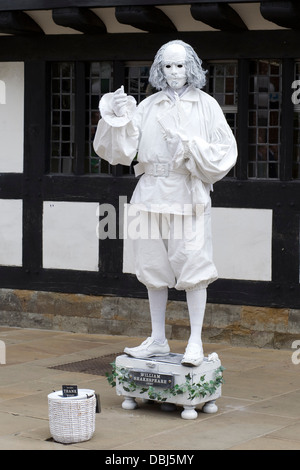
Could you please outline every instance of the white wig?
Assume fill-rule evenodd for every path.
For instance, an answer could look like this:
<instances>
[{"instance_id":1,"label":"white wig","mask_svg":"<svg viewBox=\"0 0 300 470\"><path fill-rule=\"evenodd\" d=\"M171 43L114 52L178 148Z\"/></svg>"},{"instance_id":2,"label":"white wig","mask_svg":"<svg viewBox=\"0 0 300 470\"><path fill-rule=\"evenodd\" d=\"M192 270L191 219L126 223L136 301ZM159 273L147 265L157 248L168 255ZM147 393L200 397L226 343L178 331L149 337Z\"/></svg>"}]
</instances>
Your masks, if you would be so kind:
<instances>
[{"instance_id":1,"label":"white wig","mask_svg":"<svg viewBox=\"0 0 300 470\"><path fill-rule=\"evenodd\" d=\"M206 71L202 67L202 62L192 47L188 44L180 40L173 40L163 45L158 51L154 59L154 61L150 69L149 82L152 86L158 90L166 89L167 83L163 71L163 56L165 49L169 46L173 44L177 44L181 45L185 48L186 52L186 60L185 64L187 77L187 81L188 85L192 85L197 88L203 88L206 82Z\"/></svg>"}]
</instances>

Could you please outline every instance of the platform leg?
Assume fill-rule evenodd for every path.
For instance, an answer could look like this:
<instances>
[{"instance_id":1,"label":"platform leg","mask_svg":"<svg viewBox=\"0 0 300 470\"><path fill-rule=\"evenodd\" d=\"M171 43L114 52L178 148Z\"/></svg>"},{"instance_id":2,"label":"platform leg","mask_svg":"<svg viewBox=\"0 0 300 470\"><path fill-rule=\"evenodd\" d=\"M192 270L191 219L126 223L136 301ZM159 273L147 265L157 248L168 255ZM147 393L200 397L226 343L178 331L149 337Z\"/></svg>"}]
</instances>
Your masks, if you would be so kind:
<instances>
[{"instance_id":1,"label":"platform leg","mask_svg":"<svg viewBox=\"0 0 300 470\"><path fill-rule=\"evenodd\" d=\"M203 412L206 413L216 413L218 410L218 408L216 404L215 405L215 400L211 400L213 401L207 401L209 402L205 403L202 409Z\"/></svg>"},{"instance_id":2,"label":"platform leg","mask_svg":"<svg viewBox=\"0 0 300 470\"><path fill-rule=\"evenodd\" d=\"M184 409L181 414L181 416L183 419L187 419L191 420L192 419L196 419L198 415L197 411L196 411L194 406L189 405L185 405L184 408Z\"/></svg>"},{"instance_id":3,"label":"platform leg","mask_svg":"<svg viewBox=\"0 0 300 470\"><path fill-rule=\"evenodd\" d=\"M122 404L122 408L128 410L132 410L138 408L138 404L136 403L135 398L131 397L124 397L124 400Z\"/></svg>"}]
</instances>

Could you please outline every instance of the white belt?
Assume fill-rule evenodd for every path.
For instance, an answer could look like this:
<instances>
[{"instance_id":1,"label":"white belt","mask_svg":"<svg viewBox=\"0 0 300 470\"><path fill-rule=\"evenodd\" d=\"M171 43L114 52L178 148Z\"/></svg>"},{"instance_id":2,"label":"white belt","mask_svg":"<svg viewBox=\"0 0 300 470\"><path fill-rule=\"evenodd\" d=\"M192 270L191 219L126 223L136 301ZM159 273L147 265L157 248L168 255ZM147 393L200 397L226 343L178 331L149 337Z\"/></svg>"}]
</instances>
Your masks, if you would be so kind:
<instances>
[{"instance_id":1,"label":"white belt","mask_svg":"<svg viewBox=\"0 0 300 470\"><path fill-rule=\"evenodd\" d=\"M144 163L140 162L134 166L135 176L139 176L144 173L148 175L154 176L157 177L168 177L170 173L177 173L185 175L189 174L188 170L187 170L183 168L179 169L175 169L173 168L171 163L158 163L160 162L152 163Z\"/></svg>"}]
</instances>

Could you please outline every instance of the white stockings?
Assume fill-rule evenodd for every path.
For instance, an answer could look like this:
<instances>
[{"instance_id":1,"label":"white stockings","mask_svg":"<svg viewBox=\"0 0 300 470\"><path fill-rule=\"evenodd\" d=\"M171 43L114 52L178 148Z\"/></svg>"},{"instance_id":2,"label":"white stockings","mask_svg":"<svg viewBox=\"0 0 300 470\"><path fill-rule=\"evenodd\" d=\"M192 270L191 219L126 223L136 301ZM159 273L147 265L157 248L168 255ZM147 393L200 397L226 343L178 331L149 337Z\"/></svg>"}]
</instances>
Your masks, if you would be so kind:
<instances>
[{"instance_id":1,"label":"white stockings","mask_svg":"<svg viewBox=\"0 0 300 470\"><path fill-rule=\"evenodd\" d=\"M193 343L202 346L202 341L201 339L203 322L205 311L207 295L207 289L201 289L199 290L194 290L186 292L187 303L189 312L190 324L191 332L189 340L189 344Z\"/></svg>"},{"instance_id":2,"label":"white stockings","mask_svg":"<svg viewBox=\"0 0 300 470\"><path fill-rule=\"evenodd\" d=\"M201 346L202 344L201 336L207 297L207 293L206 289L187 291L186 296L189 314L190 324L190 334L189 343L197 344ZM152 338L162 344L165 340L165 315L168 296L168 288L162 289L148 289L148 294L152 327Z\"/></svg>"},{"instance_id":3,"label":"white stockings","mask_svg":"<svg viewBox=\"0 0 300 470\"><path fill-rule=\"evenodd\" d=\"M150 310L152 327L152 332L151 337L159 343L163 343L166 339L165 334L165 314L168 297L168 287L161 289L148 289L148 294Z\"/></svg>"}]
</instances>

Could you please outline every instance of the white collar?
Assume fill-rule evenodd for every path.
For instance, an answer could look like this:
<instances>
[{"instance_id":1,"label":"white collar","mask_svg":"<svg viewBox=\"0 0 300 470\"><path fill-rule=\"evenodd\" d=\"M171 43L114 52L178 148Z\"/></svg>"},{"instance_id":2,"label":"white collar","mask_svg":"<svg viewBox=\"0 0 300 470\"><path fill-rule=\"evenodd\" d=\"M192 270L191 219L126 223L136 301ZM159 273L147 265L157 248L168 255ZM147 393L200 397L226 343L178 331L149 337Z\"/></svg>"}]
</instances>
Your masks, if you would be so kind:
<instances>
[{"instance_id":1,"label":"white collar","mask_svg":"<svg viewBox=\"0 0 300 470\"><path fill-rule=\"evenodd\" d=\"M169 87L163 90L173 101L179 98L177 97L181 97L180 98L185 94L189 87L190 86L186 85L177 91Z\"/></svg>"},{"instance_id":2,"label":"white collar","mask_svg":"<svg viewBox=\"0 0 300 470\"><path fill-rule=\"evenodd\" d=\"M198 101L199 99L199 94L200 90L191 85L186 87L184 91L179 98L184 101ZM168 101L173 100L171 101L175 101L175 98L171 96L167 93L167 89L165 89L160 92L154 95L155 97L154 99L156 104L158 104L163 101L167 100Z\"/></svg>"}]
</instances>

